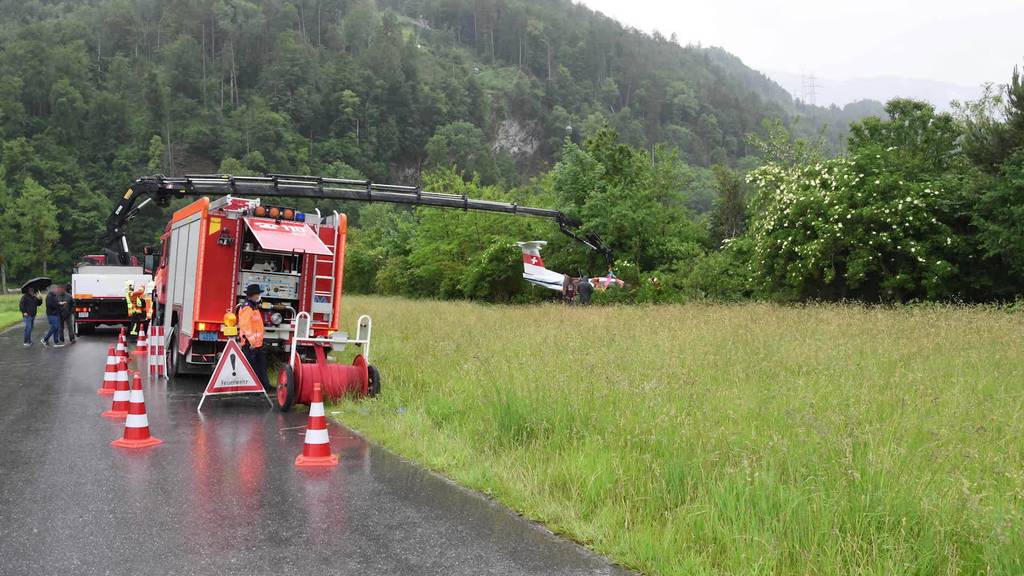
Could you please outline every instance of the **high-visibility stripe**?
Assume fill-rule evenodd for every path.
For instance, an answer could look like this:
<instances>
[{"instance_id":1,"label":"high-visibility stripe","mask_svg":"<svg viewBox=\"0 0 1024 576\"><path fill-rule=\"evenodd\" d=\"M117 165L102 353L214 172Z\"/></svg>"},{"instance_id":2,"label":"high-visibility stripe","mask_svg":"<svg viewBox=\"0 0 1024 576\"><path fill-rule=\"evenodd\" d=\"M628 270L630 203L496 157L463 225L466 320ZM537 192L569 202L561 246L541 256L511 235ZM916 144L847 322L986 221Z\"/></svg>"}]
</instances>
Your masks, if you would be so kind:
<instances>
[{"instance_id":1,"label":"high-visibility stripe","mask_svg":"<svg viewBox=\"0 0 1024 576\"><path fill-rule=\"evenodd\" d=\"M325 416L325 413L323 403L312 403L309 409L309 416L312 417L321 416Z\"/></svg>"},{"instance_id":2,"label":"high-visibility stripe","mask_svg":"<svg viewBox=\"0 0 1024 576\"><path fill-rule=\"evenodd\" d=\"M305 444L329 444L328 430L324 429L316 430L312 429L307 429L305 437Z\"/></svg>"},{"instance_id":3,"label":"high-visibility stripe","mask_svg":"<svg viewBox=\"0 0 1024 576\"><path fill-rule=\"evenodd\" d=\"M144 402L143 390L139 389L134 389L130 391L130 403L140 404Z\"/></svg>"},{"instance_id":4,"label":"high-visibility stripe","mask_svg":"<svg viewBox=\"0 0 1024 576\"><path fill-rule=\"evenodd\" d=\"M113 402L129 402L131 397L129 391L123 390L115 390L113 397Z\"/></svg>"},{"instance_id":5,"label":"high-visibility stripe","mask_svg":"<svg viewBox=\"0 0 1024 576\"><path fill-rule=\"evenodd\" d=\"M127 428L144 428L148 427L148 419L146 414L133 414L129 413L126 417L125 426Z\"/></svg>"}]
</instances>

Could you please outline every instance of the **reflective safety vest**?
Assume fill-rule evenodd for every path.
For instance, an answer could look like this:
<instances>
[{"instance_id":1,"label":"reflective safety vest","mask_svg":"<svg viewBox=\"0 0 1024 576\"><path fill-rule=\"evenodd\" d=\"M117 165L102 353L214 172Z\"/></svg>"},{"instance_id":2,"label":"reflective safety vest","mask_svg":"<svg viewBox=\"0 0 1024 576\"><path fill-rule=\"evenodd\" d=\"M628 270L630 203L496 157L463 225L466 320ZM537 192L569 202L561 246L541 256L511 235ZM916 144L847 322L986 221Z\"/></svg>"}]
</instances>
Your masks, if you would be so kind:
<instances>
[{"instance_id":1,"label":"reflective safety vest","mask_svg":"<svg viewBox=\"0 0 1024 576\"><path fill-rule=\"evenodd\" d=\"M144 311L145 304L142 295L138 296L134 293L131 293L126 296L128 311L128 315L131 316L142 314Z\"/></svg>"},{"instance_id":2,"label":"reflective safety vest","mask_svg":"<svg viewBox=\"0 0 1024 576\"><path fill-rule=\"evenodd\" d=\"M241 336L244 342L248 342L252 348L262 348L264 337L264 326L262 314L258 307L252 303L248 303L239 310L238 317L238 323Z\"/></svg>"},{"instance_id":3,"label":"reflective safety vest","mask_svg":"<svg viewBox=\"0 0 1024 576\"><path fill-rule=\"evenodd\" d=\"M134 292L130 292L125 298L128 302L128 316L133 316L142 314L142 307L144 304L141 297L136 296Z\"/></svg>"}]
</instances>

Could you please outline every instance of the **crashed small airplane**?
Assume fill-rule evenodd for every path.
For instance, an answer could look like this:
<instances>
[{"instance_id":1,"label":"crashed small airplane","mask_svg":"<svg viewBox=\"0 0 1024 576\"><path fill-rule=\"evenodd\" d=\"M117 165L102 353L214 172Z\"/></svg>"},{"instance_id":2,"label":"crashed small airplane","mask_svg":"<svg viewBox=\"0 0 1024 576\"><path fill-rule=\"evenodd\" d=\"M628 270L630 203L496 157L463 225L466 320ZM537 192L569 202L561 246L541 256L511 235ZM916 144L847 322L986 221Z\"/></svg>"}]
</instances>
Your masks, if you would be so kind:
<instances>
[{"instance_id":1,"label":"crashed small airplane","mask_svg":"<svg viewBox=\"0 0 1024 576\"><path fill-rule=\"evenodd\" d=\"M522 251L524 271L523 278L533 284L556 291L570 298L577 292L576 288L580 281L588 281L594 289L602 291L612 287L624 287L625 283L617 277L609 270L607 276L590 278L582 277L573 277L547 269L540 254L541 248L546 245L546 241L517 242Z\"/></svg>"}]
</instances>

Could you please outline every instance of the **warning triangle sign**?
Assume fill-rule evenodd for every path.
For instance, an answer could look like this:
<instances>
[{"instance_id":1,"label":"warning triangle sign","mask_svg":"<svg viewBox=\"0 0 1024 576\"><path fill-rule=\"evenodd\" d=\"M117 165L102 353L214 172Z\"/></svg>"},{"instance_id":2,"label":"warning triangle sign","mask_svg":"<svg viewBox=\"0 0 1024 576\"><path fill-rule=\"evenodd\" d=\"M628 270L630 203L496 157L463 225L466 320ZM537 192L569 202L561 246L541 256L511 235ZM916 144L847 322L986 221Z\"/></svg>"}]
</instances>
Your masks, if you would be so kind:
<instances>
[{"instance_id":1,"label":"warning triangle sign","mask_svg":"<svg viewBox=\"0 0 1024 576\"><path fill-rule=\"evenodd\" d=\"M200 410L205 397L215 395L253 393L266 394L262 384L244 355L237 341L231 339L227 344L215 368L198 407Z\"/></svg>"}]
</instances>

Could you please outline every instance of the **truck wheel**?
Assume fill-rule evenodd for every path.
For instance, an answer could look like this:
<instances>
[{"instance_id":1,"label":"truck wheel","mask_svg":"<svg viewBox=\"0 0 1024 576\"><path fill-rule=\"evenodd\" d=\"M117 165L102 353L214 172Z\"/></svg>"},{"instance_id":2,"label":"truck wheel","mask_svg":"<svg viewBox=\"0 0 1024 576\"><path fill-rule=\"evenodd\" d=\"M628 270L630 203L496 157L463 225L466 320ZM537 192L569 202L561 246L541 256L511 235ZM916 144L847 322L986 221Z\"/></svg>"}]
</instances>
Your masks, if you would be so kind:
<instances>
[{"instance_id":1,"label":"truck wheel","mask_svg":"<svg viewBox=\"0 0 1024 576\"><path fill-rule=\"evenodd\" d=\"M174 334L175 327L171 327L165 340L165 364L168 377L175 378L181 374L180 369L180 357L176 349Z\"/></svg>"},{"instance_id":2,"label":"truck wheel","mask_svg":"<svg viewBox=\"0 0 1024 576\"><path fill-rule=\"evenodd\" d=\"M381 378L380 373L377 367L373 365L368 365L368 395L371 397L375 397L380 393L381 387Z\"/></svg>"},{"instance_id":3,"label":"truck wheel","mask_svg":"<svg viewBox=\"0 0 1024 576\"><path fill-rule=\"evenodd\" d=\"M285 364L280 367L277 374L276 395L278 408L282 412L288 412L294 404L297 394L297 388L293 371L290 365Z\"/></svg>"}]
</instances>

